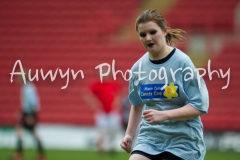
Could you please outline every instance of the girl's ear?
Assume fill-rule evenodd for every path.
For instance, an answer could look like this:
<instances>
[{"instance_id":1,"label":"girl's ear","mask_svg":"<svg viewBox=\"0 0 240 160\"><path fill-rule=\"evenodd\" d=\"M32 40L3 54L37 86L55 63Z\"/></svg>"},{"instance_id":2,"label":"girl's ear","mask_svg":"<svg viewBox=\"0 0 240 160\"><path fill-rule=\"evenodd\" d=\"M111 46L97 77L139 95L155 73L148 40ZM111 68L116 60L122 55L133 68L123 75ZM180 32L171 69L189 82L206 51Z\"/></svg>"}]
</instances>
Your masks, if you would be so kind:
<instances>
[{"instance_id":1,"label":"girl's ear","mask_svg":"<svg viewBox=\"0 0 240 160\"><path fill-rule=\"evenodd\" d=\"M168 30L167 26L163 31L164 32L164 36L166 36L168 31Z\"/></svg>"}]
</instances>

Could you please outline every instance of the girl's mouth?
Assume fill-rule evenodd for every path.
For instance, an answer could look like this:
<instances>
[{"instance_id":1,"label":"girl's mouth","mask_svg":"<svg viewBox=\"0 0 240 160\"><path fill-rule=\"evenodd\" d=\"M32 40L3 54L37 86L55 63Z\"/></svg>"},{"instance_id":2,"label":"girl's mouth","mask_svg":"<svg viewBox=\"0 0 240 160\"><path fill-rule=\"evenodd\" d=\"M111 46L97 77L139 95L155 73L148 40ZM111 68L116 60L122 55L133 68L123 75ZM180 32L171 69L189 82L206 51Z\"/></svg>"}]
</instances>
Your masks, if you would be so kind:
<instances>
[{"instance_id":1,"label":"girl's mouth","mask_svg":"<svg viewBox=\"0 0 240 160\"><path fill-rule=\"evenodd\" d=\"M149 42L148 47L152 48L150 47L153 47L154 43L150 43Z\"/></svg>"}]
</instances>

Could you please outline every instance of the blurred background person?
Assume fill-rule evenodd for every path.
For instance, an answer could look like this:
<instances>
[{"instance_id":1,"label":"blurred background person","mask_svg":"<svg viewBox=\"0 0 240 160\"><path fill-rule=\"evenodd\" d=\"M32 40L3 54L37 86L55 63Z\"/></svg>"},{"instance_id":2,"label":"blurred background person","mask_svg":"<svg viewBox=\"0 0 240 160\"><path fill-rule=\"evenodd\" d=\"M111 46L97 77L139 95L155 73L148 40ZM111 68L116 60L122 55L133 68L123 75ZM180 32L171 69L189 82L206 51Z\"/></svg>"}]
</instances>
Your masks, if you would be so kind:
<instances>
[{"instance_id":1,"label":"blurred background person","mask_svg":"<svg viewBox=\"0 0 240 160\"><path fill-rule=\"evenodd\" d=\"M121 131L120 98L120 94L121 88L120 84L112 79L111 74L107 74L109 75L104 77L102 83L100 80L96 80L92 82L89 86L82 94L83 99L84 99L87 104L92 107L95 112L95 124L97 128L99 135L98 135L96 144L97 150L100 153L107 151L110 151L111 153L115 153L116 147L116 135ZM107 72L106 68L103 68L103 73Z\"/></svg>"},{"instance_id":2,"label":"blurred background person","mask_svg":"<svg viewBox=\"0 0 240 160\"><path fill-rule=\"evenodd\" d=\"M37 145L38 155L38 160L45 160L44 152L43 148L42 143L36 131L36 127L38 118L38 113L40 109L40 101L36 86L31 82L29 81L28 74L28 70L25 75L26 85L23 80L24 77L20 76L18 76L17 82L21 85L20 98L21 106L20 110L17 114L17 120L16 131L17 137L16 152L13 156L13 160L22 160L23 158L23 142L22 137L24 129L25 129L31 133L34 137Z\"/></svg>"}]
</instances>

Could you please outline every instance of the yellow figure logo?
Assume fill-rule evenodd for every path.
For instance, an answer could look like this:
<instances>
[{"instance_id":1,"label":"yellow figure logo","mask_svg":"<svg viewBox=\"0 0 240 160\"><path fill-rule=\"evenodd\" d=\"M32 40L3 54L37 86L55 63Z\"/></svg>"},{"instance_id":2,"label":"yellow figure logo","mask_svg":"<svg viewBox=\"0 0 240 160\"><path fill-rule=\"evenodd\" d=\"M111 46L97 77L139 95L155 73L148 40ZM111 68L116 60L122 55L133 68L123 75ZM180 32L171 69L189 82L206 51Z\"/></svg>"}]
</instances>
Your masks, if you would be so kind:
<instances>
[{"instance_id":1,"label":"yellow figure logo","mask_svg":"<svg viewBox=\"0 0 240 160\"><path fill-rule=\"evenodd\" d=\"M178 88L178 86L174 86L174 84L175 83L171 82L168 87L167 85L164 89L165 89L164 94L164 96L168 98L169 99L171 99L173 97L178 97L178 93L176 92Z\"/></svg>"}]
</instances>

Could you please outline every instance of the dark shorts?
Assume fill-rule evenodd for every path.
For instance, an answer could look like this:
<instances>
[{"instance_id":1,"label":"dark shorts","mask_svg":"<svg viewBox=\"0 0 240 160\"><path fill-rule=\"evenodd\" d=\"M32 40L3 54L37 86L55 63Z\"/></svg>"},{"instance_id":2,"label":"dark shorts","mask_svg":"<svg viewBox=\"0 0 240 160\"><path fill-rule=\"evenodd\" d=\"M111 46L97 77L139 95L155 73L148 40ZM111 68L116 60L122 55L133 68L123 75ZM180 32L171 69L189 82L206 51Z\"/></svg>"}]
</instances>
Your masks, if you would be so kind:
<instances>
[{"instance_id":1,"label":"dark shorts","mask_svg":"<svg viewBox=\"0 0 240 160\"><path fill-rule=\"evenodd\" d=\"M138 154L150 159L151 160L163 160L161 159L170 160L183 160L179 157L178 157L175 155L169 152L163 152L159 154L155 155L152 155L144 152L142 151L136 150L131 153L132 154Z\"/></svg>"},{"instance_id":2,"label":"dark shorts","mask_svg":"<svg viewBox=\"0 0 240 160\"><path fill-rule=\"evenodd\" d=\"M23 127L31 131L33 131L35 128L37 121L37 114L35 113L22 113L21 120L20 122Z\"/></svg>"}]
</instances>

